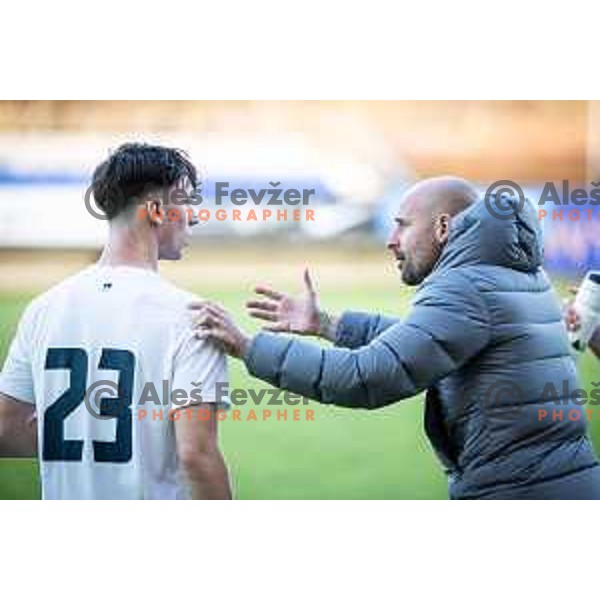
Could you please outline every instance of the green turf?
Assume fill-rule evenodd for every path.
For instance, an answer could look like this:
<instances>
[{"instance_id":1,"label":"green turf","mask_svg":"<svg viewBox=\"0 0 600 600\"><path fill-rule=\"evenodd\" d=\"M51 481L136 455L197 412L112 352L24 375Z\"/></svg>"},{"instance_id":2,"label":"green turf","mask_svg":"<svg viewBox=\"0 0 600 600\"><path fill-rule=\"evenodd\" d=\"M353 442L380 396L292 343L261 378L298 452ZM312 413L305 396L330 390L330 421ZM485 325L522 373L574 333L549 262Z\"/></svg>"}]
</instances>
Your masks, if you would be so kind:
<instances>
[{"instance_id":1,"label":"green turf","mask_svg":"<svg viewBox=\"0 0 600 600\"><path fill-rule=\"evenodd\" d=\"M422 397L417 397L378 411L357 411L321 406L311 402L309 407L315 410L315 422L248 421L236 422L229 420L222 423L222 447L232 473L236 497L244 499L324 498L329 499L447 498L445 478L422 431ZM322 293L323 304L332 309L357 308L400 315L410 299L397 288L335 290L333 286ZM16 461L2 460L0 464L0 498L39 498L39 485L35 461ZM0 298L0 360L3 361L19 316L30 297L22 295L5 295ZM253 331L256 327L241 313L246 294L215 289L201 289L202 295L218 300L241 317L241 322ZM231 387L262 387L261 383L249 377L238 361L231 361ZM583 380L587 388L593 377L598 377L599 362L587 354L580 362ZM600 449L600 424L597 419L592 422L592 433L596 446Z\"/></svg>"}]
</instances>

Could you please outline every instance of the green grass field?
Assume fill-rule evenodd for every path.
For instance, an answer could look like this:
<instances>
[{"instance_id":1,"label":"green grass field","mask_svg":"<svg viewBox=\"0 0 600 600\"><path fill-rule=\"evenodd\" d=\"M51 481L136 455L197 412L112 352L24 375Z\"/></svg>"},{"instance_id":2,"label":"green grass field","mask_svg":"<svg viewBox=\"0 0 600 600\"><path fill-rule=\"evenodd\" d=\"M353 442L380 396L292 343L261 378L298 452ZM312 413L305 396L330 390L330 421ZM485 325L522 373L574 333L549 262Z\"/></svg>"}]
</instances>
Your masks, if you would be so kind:
<instances>
[{"instance_id":1,"label":"green grass field","mask_svg":"<svg viewBox=\"0 0 600 600\"><path fill-rule=\"evenodd\" d=\"M249 421L223 421L221 432L222 447L231 471L237 499L433 499L447 497L445 478L422 430L422 397L416 397L379 411L372 412L325 407L311 402L309 407L315 410L315 422ZM350 308L402 315L411 296L393 277L383 277L381 282L364 285L364 278L348 276L341 287L333 280L320 286L323 306L335 310ZM27 460L1 460L0 465L0 498L38 498L40 494L36 462ZM217 300L235 313L249 330L255 331L258 326L245 316L242 307L248 295L246 283L238 287L230 280L220 283L213 279L210 283L192 287L203 296ZM27 292L7 291L0 294L0 360L3 361L20 314L34 294L33 290ZM237 361L230 361L231 387L260 388L263 384L251 378ZM593 377L597 377L600 363L588 353L579 363L586 388ZM600 422L592 421L592 432L596 446L600 450ZM383 261L378 255L374 260ZM345 266L351 272L352 266Z\"/></svg>"}]
</instances>

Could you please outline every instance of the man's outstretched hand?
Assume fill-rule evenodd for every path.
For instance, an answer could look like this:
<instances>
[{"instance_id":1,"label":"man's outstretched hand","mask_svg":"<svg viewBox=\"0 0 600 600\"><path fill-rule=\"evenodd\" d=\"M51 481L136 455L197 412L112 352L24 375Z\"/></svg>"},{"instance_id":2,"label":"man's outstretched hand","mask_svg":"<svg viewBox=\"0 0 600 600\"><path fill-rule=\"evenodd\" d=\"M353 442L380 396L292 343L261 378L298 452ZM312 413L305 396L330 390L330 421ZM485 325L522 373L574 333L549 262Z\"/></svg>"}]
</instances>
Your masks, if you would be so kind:
<instances>
[{"instance_id":1,"label":"man's outstretched hand","mask_svg":"<svg viewBox=\"0 0 600 600\"><path fill-rule=\"evenodd\" d=\"M189 305L192 315L193 327L198 338L207 339L215 343L231 356L239 358L244 356L251 342L251 338L242 330L236 324L227 311L220 306L210 301L196 301Z\"/></svg>"},{"instance_id":2,"label":"man's outstretched hand","mask_svg":"<svg viewBox=\"0 0 600 600\"><path fill-rule=\"evenodd\" d=\"M320 335L321 323L317 294L307 268L304 272L304 280L305 290L303 296L293 297L264 285L260 285L255 288L255 293L265 298L248 301L246 305L248 312L252 317L269 322L263 329L276 332L289 332L304 335Z\"/></svg>"}]
</instances>

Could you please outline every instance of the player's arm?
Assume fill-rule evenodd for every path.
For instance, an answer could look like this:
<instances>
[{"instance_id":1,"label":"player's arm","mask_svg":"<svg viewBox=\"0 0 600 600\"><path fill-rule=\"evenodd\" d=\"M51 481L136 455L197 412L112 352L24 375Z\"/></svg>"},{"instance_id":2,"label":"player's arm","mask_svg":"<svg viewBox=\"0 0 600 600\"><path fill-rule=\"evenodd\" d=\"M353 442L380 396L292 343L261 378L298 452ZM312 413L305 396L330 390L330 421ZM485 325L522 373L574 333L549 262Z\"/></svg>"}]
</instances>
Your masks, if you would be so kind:
<instances>
[{"instance_id":1,"label":"player's arm","mask_svg":"<svg viewBox=\"0 0 600 600\"><path fill-rule=\"evenodd\" d=\"M180 465L190 487L191 494L194 499L231 499L231 491L227 469L218 444L216 411L227 407L229 402L228 398L220 398L217 385L228 383L227 363L225 354L214 344L197 339L186 318L181 318L184 323L177 351L174 356L173 389L181 389L187 391L187 397L192 400L185 406L172 406L173 410L180 410L179 419L174 421L177 450ZM195 395L201 382L200 397Z\"/></svg>"},{"instance_id":2,"label":"player's arm","mask_svg":"<svg viewBox=\"0 0 600 600\"><path fill-rule=\"evenodd\" d=\"M231 499L231 491L227 467L218 446L216 410L216 404L203 403L180 409L180 416L175 422L175 430L178 458L183 472L189 485L192 499Z\"/></svg>"},{"instance_id":3,"label":"player's arm","mask_svg":"<svg viewBox=\"0 0 600 600\"><path fill-rule=\"evenodd\" d=\"M37 453L37 424L35 416L35 399L30 350L32 346L32 311L29 306L21 318L14 338L12 342L0 376L0 457L8 458L27 457L34 457Z\"/></svg>"},{"instance_id":4,"label":"player's arm","mask_svg":"<svg viewBox=\"0 0 600 600\"><path fill-rule=\"evenodd\" d=\"M274 332L286 332L320 337L330 341L341 347L356 348L366 345L387 328L398 322L397 319L391 319L377 315L370 315L363 313L346 312L341 316L320 309L317 293L307 268L304 273L304 292L303 296L293 297L264 285L258 286L254 289L262 298L249 301L246 305L250 316L270 323L263 329Z\"/></svg>"},{"instance_id":5,"label":"player's arm","mask_svg":"<svg viewBox=\"0 0 600 600\"><path fill-rule=\"evenodd\" d=\"M12 458L35 457L37 453L37 425L34 408L32 404L21 402L4 394L0 393L0 458Z\"/></svg>"}]
</instances>

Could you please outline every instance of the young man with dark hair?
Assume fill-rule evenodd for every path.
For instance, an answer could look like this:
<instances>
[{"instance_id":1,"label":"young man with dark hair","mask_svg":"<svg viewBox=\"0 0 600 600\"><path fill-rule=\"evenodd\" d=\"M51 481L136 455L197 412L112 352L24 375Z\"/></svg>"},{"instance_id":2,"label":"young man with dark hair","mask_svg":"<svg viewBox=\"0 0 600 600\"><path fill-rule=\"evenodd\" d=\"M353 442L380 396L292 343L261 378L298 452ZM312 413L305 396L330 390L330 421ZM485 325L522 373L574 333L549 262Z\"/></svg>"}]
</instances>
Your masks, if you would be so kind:
<instances>
[{"instance_id":1,"label":"young man with dark hair","mask_svg":"<svg viewBox=\"0 0 600 600\"><path fill-rule=\"evenodd\" d=\"M158 273L158 260L179 260L190 228L186 199L196 186L196 170L186 155L177 149L141 144L126 144L117 149L93 174L95 200L109 220L109 238L98 263L59 284L30 303L21 320L0 377L0 456L39 456L44 499L122 499L231 498L227 469L218 447L215 384L227 381L226 357L213 343L196 341L183 309L194 296L163 280ZM92 389L110 388L110 397L92 397ZM165 381L170 387L168 397L163 397Z\"/></svg>"}]
</instances>

